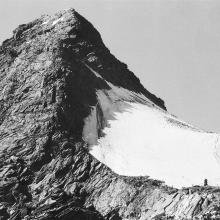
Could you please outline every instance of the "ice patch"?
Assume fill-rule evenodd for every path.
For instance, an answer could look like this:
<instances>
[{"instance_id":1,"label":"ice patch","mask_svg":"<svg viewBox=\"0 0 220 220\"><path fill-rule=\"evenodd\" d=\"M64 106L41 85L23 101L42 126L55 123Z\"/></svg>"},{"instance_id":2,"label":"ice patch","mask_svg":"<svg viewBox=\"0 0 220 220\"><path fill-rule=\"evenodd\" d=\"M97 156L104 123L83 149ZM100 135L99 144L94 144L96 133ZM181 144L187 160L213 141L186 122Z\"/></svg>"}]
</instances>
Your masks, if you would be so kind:
<instances>
[{"instance_id":1,"label":"ice patch","mask_svg":"<svg viewBox=\"0 0 220 220\"><path fill-rule=\"evenodd\" d=\"M49 23L49 20L48 20L44 22L43 21L42 25L45 25Z\"/></svg>"},{"instance_id":2,"label":"ice patch","mask_svg":"<svg viewBox=\"0 0 220 220\"><path fill-rule=\"evenodd\" d=\"M83 63L91 72L95 74L96 77L103 79L102 76L95 71L84 62Z\"/></svg>"},{"instance_id":3,"label":"ice patch","mask_svg":"<svg viewBox=\"0 0 220 220\"><path fill-rule=\"evenodd\" d=\"M62 17L58 19L54 21L53 20L52 26L56 25L57 23L64 20L64 17Z\"/></svg>"},{"instance_id":4,"label":"ice patch","mask_svg":"<svg viewBox=\"0 0 220 220\"><path fill-rule=\"evenodd\" d=\"M149 176L152 178L165 181L169 185L177 187L196 185L201 185L206 177L211 185L220 185L220 167L215 157L215 147L218 135L202 132L195 131L190 129L183 129L175 125L168 123L163 114L157 110L145 105L138 103L129 103L130 107L126 110L122 112L114 112L114 120L108 120L108 126L103 129L104 136L99 138L96 145L93 146L90 153L100 161L107 165L115 172L121 175L132 176Z\"/></svg>"}]
</instances>

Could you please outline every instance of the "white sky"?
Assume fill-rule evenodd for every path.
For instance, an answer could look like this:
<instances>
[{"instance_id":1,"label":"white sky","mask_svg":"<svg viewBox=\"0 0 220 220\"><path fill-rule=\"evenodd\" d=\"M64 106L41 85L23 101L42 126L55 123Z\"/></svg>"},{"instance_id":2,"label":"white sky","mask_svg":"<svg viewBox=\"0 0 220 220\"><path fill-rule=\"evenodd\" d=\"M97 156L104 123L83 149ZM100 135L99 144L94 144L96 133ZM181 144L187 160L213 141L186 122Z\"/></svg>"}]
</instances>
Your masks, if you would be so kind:
<instances>
[{"instance_id":1,"label":"white sky","mask_svg":"<svg viewBox=\"0 0 220 220\"><path fill-rule=\"evenodd\" d=\"M126 63L132 71L136 74L147 89L164 99L168 110L186 121L205 129L220 132L220 73L220 1L216 0L208 0L204 1L200 0L175 0L171 1L167 0L61 0L0 0L0 42L11 36L12 30L20 24L28 22L38 17L42 14L52 14L59 10L65 9L73 7L93 24L101 34L105 44L117 58Z\"/></svg>"}]
</instances>

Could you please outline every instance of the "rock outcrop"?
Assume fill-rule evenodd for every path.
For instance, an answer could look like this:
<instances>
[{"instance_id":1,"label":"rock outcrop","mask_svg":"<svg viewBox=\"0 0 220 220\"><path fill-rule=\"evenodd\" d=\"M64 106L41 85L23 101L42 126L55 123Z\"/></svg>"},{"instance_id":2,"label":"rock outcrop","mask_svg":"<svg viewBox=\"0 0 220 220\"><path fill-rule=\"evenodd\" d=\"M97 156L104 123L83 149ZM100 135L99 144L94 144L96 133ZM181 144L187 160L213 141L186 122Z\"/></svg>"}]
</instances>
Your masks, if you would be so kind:
<instances>
[{"instance_id":1,"label":"rock outcrop","mask_svg":"<svg viewBox=\"0 0 220 220\"><path fill-rule=\"evenodd\" d=\"M164 102L145 89L135 75L127 69L126 65L115 58L105 46L98 32L91 24L75 11L72 9L67 11L63 11L52 17L44 16L30 23L19 26L14 32L13 38L4 41L0 49L0 192L0 219L42 219L87 219L91 220L102 219L116 220L125 219L220 219L220 189L216 187L205 186L203 187L197 186L181 189L166 186L163 182L146 177L129 177L117 175L90 154L88 145L82 138L84 119L91 113L91 107L97 104L96 89L110 89L104 79L116 86L124 88L134 92L141 93L156 105L165 110ZM97 78L87 66L91 67L102 76Z\"/></svg>"}]
</instances>

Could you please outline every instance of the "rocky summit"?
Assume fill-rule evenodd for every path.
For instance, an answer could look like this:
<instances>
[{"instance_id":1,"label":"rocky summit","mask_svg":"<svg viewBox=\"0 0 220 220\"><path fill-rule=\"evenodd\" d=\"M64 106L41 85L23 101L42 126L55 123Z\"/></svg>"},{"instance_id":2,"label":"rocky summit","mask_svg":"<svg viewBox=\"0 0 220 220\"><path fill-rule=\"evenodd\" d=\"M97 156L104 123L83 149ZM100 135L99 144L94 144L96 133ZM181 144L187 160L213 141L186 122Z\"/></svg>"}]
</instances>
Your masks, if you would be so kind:
<instances>
[{"instance_id":1,"label":"rocky summit","mask_svg":"<svg viewBox=\"0 0 220 220\"><path fill-rule=\"evenodd\" d=\"M120 134L124 130L129 130L130 121L134 111L142 118L142 112L150 116L149 131L145 129L145 136L153 137L154 125L158 131L160 123L156 119L164 121L166 130L174 127L182 134L189 133L186 143L199 143L199 135L207 136L216 143L218 136L198 130L168 114L163 101L145 89L136 76L128 70L127 65L116 59L105 46L98 31L84 18L74 10L70 9L58 13L53 16L43 16L27 24L20 25L13 33L13 37L4 41L0 47L0 205L0 219L21 220L19 219L52 220L60 219L65 220L106 220L191 219L220 219L220 189L217 185L213 186L208 185L208 179L203 186L196 184L201 180L199 167L203 167L203 163L192 167L198 170L198 174L189 175L189 186L185 186L188 182L182 180L178 173L183 172L186 177L191 170L187 168L173 174L176 180L180 180L182 187L175 187L175 180L170 179L161 165L161 173L157 173L153 162L146 165L143 161L151 161L146 155L151 155L152 151L144 153L142 158L134 153L141 147L140 137L130 134ZM172 145L171 139L161 139L159 135L155 140L162 140L161 148ZM111 134L117 134L113 140L129 140L130 144L112 143ZM126 126L113 130L114 126L127 122ZM170 152L169 162L174 160L177 166L178 162ZM129 152L135 157L134 164L129 158ZM214 172L211 177L214 182L217 177ZM139 126L131 124L134 130L138 130ZM117 149L121 149L122 144L125 150L117 153ZM124 113L130 113L127 118L123 119ZM196 156L192 161L197 161ZM113 122L121 122L115 125ZM128 139L134 136L132 140Z\"/></svg>"}]
</instances>

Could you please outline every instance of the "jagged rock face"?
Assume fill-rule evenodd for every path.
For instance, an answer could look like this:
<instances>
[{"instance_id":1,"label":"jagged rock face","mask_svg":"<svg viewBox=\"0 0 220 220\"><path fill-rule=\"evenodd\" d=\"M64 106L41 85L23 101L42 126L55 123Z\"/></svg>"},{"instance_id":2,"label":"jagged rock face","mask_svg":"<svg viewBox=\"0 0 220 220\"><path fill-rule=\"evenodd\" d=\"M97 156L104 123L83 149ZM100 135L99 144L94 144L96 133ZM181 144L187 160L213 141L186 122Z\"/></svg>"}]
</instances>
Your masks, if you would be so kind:
<instances>
[{"instance_id":1,"label":"jagged rock face","mask_svg":"<svg viewBox=\"0 0 220 220\"><path fill-rule=\"evenodd\" d=\"M14 32L13 38L6 40L0 48L0 191L0 213L1 219L114 219L191 219L195 217L202 219L216 219L219 215L220 204L219 206L220 190L216 187L192 187L179 190L166 186L163 182L154 180L147 177L127 177L116 174L90 154L88 143L83 135L85 131L85 120L93 111L93 107L98 104L97 91L110 91L110 83L115 86L125 88L130 91L144 96L160 108L166 110L163 101L146 90L132 72L128 70L126 65L117 60L104 45L99 34L88 21L73 10L57 13L54 17L44 16L28 24L19 26ZM102 114L100 112L97 135L102 137L102 128L107 125L101 118ZM95 75L94 71L100 75Z\"/></svg>"}]
</instances>

